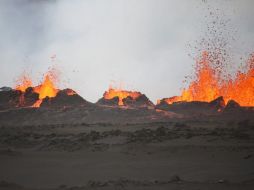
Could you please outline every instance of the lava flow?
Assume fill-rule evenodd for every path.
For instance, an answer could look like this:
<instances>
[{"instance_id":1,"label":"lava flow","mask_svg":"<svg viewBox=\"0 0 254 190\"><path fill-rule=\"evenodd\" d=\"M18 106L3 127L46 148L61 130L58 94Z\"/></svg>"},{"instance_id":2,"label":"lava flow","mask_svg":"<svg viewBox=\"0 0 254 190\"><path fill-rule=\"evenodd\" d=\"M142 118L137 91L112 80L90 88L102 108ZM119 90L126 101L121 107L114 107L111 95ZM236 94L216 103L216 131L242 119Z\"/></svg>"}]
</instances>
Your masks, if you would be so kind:
<instances>
[{"instance_id":1,"label":"lava flow","mask_svg":"<svg viewBox=\"0 0 254 190\"><path fill-rule=\"evenodd\" d=\"M247 60L245 71L239 69L235 77L232 77L232 75L228 75L227 78L222 78L218 73L219 71L212 66L212 62L209 59L209 52L204 51L202 55L200 60L197 61L196 67L195 80L191 81L189 87L183 90L180 96L176 96L169 98L163 100L169 104L181 101L188 101L186 102L195 101L202 101L209 102L215 99L220 96L223 96L226 103L230 100L234 100L242 106L254 106L254 55L251 55L250 59ZM161 101L159 99L158 103Z\"/></svg>"},{"instance_id":2,"label":"lava flow","mask_svg":"<svg viewBox=\"0 0 254 190\"><path fill-rule=\"evenodd\" d=\"M136 99L143 94L139 93L141 92L132 91L128 91L119 89L115 89L110 87L108 91L105 92L103 96L104 96L105 99L111 99L117 97L119 98L118 105L122 106L124 105L123 100L124 99L128 97L130 97L134 99Z\"/></svg>"}]
</instances>

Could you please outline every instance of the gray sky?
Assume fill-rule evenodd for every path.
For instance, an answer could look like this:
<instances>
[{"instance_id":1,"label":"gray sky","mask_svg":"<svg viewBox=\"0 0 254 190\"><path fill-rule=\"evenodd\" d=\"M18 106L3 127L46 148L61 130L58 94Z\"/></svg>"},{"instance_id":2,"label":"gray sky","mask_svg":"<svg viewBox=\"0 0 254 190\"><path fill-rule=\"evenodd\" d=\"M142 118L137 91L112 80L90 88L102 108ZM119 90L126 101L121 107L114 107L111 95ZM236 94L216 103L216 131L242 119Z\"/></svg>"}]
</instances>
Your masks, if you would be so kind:
<instances>
[{"instance_id":1,"label":"gray sky","mask_svg":"<svg viewBox=\"0 0 254 190\"><path fill-rule=\"evenodd\" d=\"M246 55L254 51L254 1L250 0L156 0L62 0L0 0L0 86L13 86L17 77L25 70L29 71L35 81L41 80L41 76L51 64L56 64L62 72L62 87L69 87L75 90L88 100L94 102L100 98L109 85L115 82L117 84L122 83L127 89L140 91L148 96L152 101L169 96L178 95L183 84L184 77L191 74L194 61L187 55L196 53L193 48L189 48L188 44L195 46L195 40L199 41L205 35L207 18L207 7L211 6L214 10L218 8L219 16L231 19L227 30L234 32L236 39L229 43L230 52L235 60L242 56L247 59ZM56 60L52 63L50 57L56 53Z\"/></svg>"}]
</instances>

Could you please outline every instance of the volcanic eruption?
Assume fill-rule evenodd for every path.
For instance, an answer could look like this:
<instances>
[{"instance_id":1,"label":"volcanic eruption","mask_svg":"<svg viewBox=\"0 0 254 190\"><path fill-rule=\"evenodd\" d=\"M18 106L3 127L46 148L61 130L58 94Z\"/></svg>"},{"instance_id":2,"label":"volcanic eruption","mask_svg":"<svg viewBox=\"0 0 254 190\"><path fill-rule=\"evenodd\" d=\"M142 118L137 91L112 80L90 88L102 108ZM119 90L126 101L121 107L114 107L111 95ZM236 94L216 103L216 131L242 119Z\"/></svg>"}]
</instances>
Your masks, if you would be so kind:
<instances>
[{"instance_id":1,"label":"volcanic eruption","mask_svg":"<svg viewBox=\"0 0 254 190\"><path fill-rule=\"evenodd\" d=\"M32 81L27 73L24 72L17 81L17 83L15 89L17 90L21 90L19 91L25 92L25 91L27 88L32 86L32 84L33 86Z\"/></svg>"},{"instance_id":2,"label":"volcanic eruption","mask_svg":"<svg viewBox=\"0 0 254 190\"><path fill-rule=\"evenodd\" d=\"M212 62L209 59L209 52L204 51L200 60L197 61L196 69L195 80L191 81L189 87L183 90L180 96L176 96L169 98L162 99L167 103L171 104L175 102L187 101L185 102L198 101L209 102L221 96L223 97L227 104L231 99L237 102L242 106L254 106L254 57L253 53L247 61L245 72L239 69L236 74L234 78L229 75L228 74L228 78L222 78L218 75L218 70L214 69L211 65ZM160 103L161 99L157 102Z\"/></svg>"},{"instance_id":3,"label":"volcanic eruption","mask_svg":"<svg viewBox=\"0 0 254 190\"><path fill-rule=\"evenodd\" d=\"M39 95L39 100L32 106L35 107L39 107L43 99L47 97L51 98L56 96L59 90L57 89L56 88L54 84L49 75L46 75L42 84L38 86L34 87L34 92L38 93Z\"/></svg>"},{"instance_id":4,"label":"volcanic eruption","mask_svg":"<svg viewBox=\"0 0 254 190\"><path fill-rule=\"evenodd\" d=\"M230 20L223 16L225 14L220 13L218 9L214 10L208 7L207 26L205 29L205 36L199 40L195 46L197 53L194 57L195 62L194 69L194 73L190 79L187 88L184 88L179 96L175 96L158 100L157 104L166 103L170 105L176 102L190 102L194 101L209 102L214 100L219 97L223 97L226 104L232 100L236 102L241 106L248 107L254 106L254 53L250 54L248 59L243 63L242 59L235 62L234 56L232 53L231 44L235 39L233 27L229 26ZM241 62L241 66L235 67L236 64L240 65ZM232 70L233 67L236 70Z\"/></svg>"},{"instance_id":5,"label":"volcanic eruption","mask_svg":"<svg viewBox=\"0 0 254 190\"><path fill-rule=\"evenodd\" d=\"M25 93L28 88L31 87L33 92L38 94L39 95L38 97L39 99L31 106L34 107L40 107L41 104L44 98L48 97L51 98L56 96L59 90L56 86L57 77L58 77L54 69L50 69L45 75L42 83L37 86L33 87L32 88L33 83L31 78L27 74L23 74L17 82L19 82L18 83L15 88L16 90L20 90L21 92ZM23 104L22 101L21 104Z\"/></svg>"},{"instance_id":6,"label":"volcanic eruption","mask_svg":"<svg viewBox=\"0 0 254 190\"><path fill-rule=\"evenodd\" d=\"M109 88L108 90L104 92L103 97L96 103L103 105L113 105L122 106L141 107L152 107L154 106L152 102L143 94L140 92L136 91L132 91L124 90L120 88L116 88L110 87Z\"/></svg>"},{"instance_id":7,"label":"volcanic eruption","mask_svg":"<svg viewBox=\"0 0 254 190\"><path fill-rule=\"evenodd\" d=\"M42 81L38 86L33 86L34 83L29 75L25 72L19 77L16 84L14 89L12 89L1 92L1 105L2 109L17 107L32 107L36 108L43 107L57 107L79 105L83 105L87 102L72 89L67 89L61 90L57 87L57 83L59 80L59 76L57 70L54 68L50 68L43 77Z\"/></svg>"},{"instance_id":8,"label":"volcanic eruption","mask_svg":"<svg viewBox=\"0 0 254 190\"><path fill-rule=\"evenodd\" d=\"M133 91L129 91L118 89L109 88L108 91L105 92L103 96L105 99L109 100L115 98L113 97L118 97L118 105L120 106L124 105L123 100L124 99L128 97L130 97L135 100L136 99L140 96L141 96L141 93L139 92Z\"/></svg>"}]
</instances>

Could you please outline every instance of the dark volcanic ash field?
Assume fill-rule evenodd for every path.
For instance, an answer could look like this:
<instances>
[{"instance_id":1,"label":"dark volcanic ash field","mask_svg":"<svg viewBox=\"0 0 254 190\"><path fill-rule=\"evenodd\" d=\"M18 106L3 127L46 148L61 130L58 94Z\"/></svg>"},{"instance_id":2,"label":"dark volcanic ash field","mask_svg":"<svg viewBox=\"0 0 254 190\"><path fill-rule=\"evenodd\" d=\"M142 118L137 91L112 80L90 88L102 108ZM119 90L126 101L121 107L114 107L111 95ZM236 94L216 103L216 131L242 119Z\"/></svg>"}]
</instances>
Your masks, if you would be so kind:
<instances>
[{"instance_id":1,"label":"dark volcanic ash field","mask_svg":"<svg viewBox=\"0 0 254 190\"><path fill-rule=\"evenodd\" d=\"M63 91L54 98L44 102L40 108L22 107L13 107L16 91L0 91L0 181L0 189L8 190L49 189L66 189L71 190L102 189L203 189L233 190L238 189L251 190L254 186L254 112L252 108L243 108L233 102L227 105L223 104L223 98L221 97L210 103L202 102L185 102L168 105L163 103L153 106L148 99L142 98L137 102L131 99L125 100L126 106L118 106L114 99L106 102L102 99L95 104L86 101L77 95L73 97L65 96ZM33 101L27 93L28 100L25 102ZM12 100L5 104L8 97Z\"/></svg>"}]
</instances>

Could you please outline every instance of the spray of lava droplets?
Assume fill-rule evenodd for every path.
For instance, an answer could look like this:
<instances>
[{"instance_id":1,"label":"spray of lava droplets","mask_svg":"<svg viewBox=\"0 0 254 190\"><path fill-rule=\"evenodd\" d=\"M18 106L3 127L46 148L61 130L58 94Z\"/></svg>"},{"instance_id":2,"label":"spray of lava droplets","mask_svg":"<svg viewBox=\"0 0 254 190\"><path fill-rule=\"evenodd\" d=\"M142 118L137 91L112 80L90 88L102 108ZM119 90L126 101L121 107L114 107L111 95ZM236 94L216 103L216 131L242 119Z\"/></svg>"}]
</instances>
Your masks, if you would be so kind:
<instances>
[{"instance_id":1,"label":"spray of lava droplets","mask_svg":"<svg viewBox=\"0 0 254 190\"><path fill-rule=\"evenodd\" d=\"M230 62L230 56L228 52L230 52L230 48L229 41L235 40L233 34L235 32L228 29L231 28L226 26L230 23L230 19L225 19L225 15L215 11L208 5L209 16L205 18L210 19L207 23L207 30L205 34L206 38L202 38L195 49L197 50L201 56L196 59L196 63L194 67L195 72L187 88L183 89L181 95L163 99L166 103L171 104L175 102L184 101L190 102L191 101L204 101L208 102L213 100L220 96L223 96L226 103L230 100L234 100L242 106L254 106L254 54L251 54L248 60L244 63L244 67L239 67L237 70L235 75L230 74L229 68L232 68L232 62ZM160 103L161 99L157 102Z\"/></svg>"},{"instance_id":2,"label":"spray of lava droplets","mask_svg":"<svg viewBox=\"0 0 254 190\"><path fill-rule=\"evenodd\" d=\"M234 100L242 106L254 106L254 55L251 55L246 64L247 70L243 71L239 70L234 78L222 79L216 75L216 71L209 65L208 52L203 52L202 57L197 63L196 79L191 82L188 88L183 90L180 96L176 96L169 98L164 99L169 105L175 102L184 101L190 102L191 101L202 101L209 102L215 99L220 96L223 96L226 103L230 100Z\"/></svg>"},{"instance_id":3,"label":"spray of lava droplets","mask_svg":"<svg viewBox=\"0 0 254 190\"><path fill-rule=\"evenodd\" d=\"M21 76L18 78L16 82L17 82L16 86L15 87L16 90L21 90L19 91L25 92L25 91L27 88L32 86L32 84L33 86L32 81L29 75L25 72L23 72Z\"/></svg>"},{"instance_id":4,"label":"spray of lava droplets","mask_svg":"<svg viewBox=\"0 0 254 190\"><path fill-rule=\"evenodd\" d=\"M36 101L32 107L40 107L41 104L44 98L49 97L49 98L54 97L56 96L59 90L56 85L59 77L59 72L54 68L52 68L44 75L43 80L38 86L33 87L32 86L33 83L30 77L26 74L22 75L18 81L18 83L15 88L17 90L21 90L19 91L25 92L28 87L32 87L33 91L39 94L39 100Z\"/></svg>"}]
</instances>

